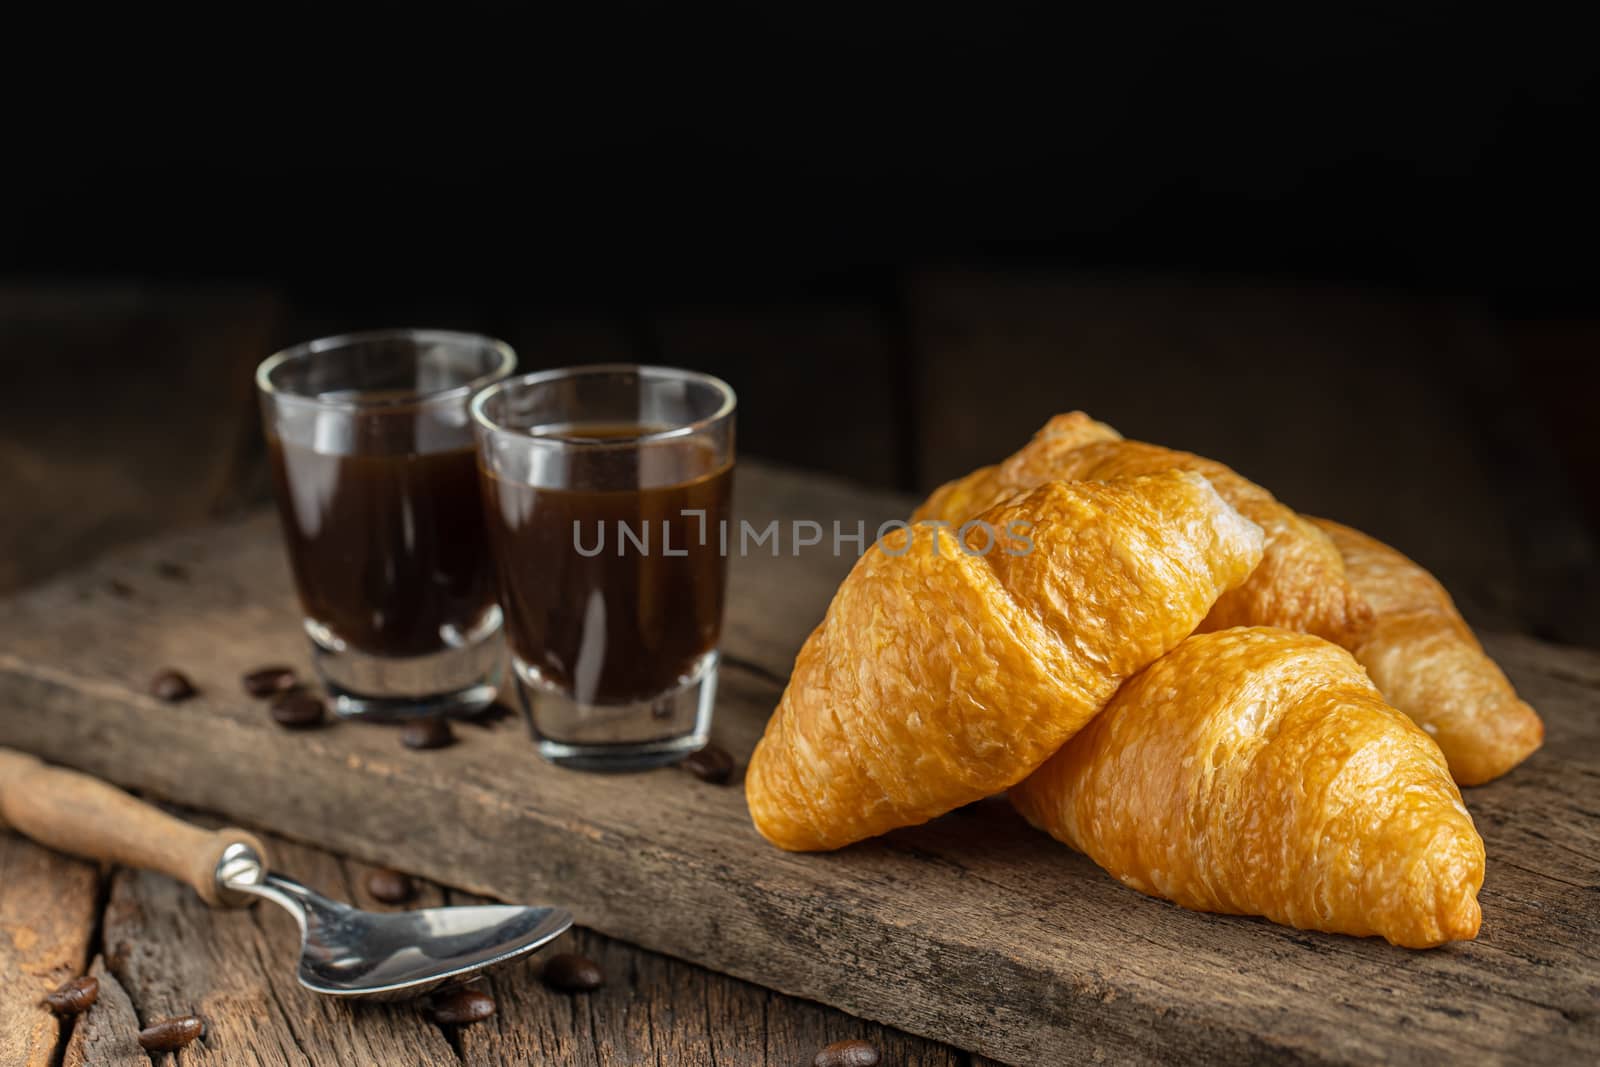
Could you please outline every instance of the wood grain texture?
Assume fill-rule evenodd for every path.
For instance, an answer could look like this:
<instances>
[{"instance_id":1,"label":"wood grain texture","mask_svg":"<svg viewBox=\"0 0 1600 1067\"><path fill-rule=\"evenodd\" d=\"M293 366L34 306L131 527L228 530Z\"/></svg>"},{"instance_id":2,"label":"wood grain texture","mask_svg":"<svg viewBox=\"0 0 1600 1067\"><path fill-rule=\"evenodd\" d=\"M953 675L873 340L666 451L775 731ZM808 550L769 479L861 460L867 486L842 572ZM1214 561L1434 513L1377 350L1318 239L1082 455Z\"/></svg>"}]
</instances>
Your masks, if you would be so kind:
<instances>
[{"instance_id":1,"label":"wood grain texture","mask_svg":"<svg viewBox=\"0 0 1600 1067\"><path fill-rule=\"evenodd\" d=\"M207 908L190 889L161 875L121 869L115 874L104 920L104 944L108 965L137 1008L141 1026L166 1016L197 1013L207 1021L206 1035L182 1054L185 1063L285 1065L361 1063L453 1064L456 1056L442 1033L411 1004L350 1004L306 992L294 978L300 936L290 915L265 903L235 910ZM332 855L279 840L268 842L284 868L333 894L354 896L344 865Z\"/></svg>"},{"instance_id":2,"label":"wood grain texture","mask_svg":"<svg viewBox=\"0 0 1600 1067\"><path fill-rule=\"evenodd\" d=\"M968 1057L961 1052L819 1005L787 997L682 961L638 949L583 929L575 929L543 953L579 952L597 961L606 975L606 984L593 993L570 995L549 990L539 979L540 963L495 972L485 980L500 1009L487 1023L461 1029L457 1043L466 1067L556 1063L585 1067L642 1064L772 1065L809 1064L822 1045L849 1038L865 1038L881 1049L884 1064L916 1064L928 1067L965 1067ZM452 890L452 903L474 903L487 898Z\"/></svg>"},{"instance_id":3,"label":"wood grain texture","mask_svg":"<svg viewBox=\"0 0 1600 1067\"><path fill-rule=\"evenodd\" d=\"M293 978L299 935L289 914L263 903L244 911L209 910L179 884L155 875L119 870L115 875L103 933L112 964L98 957L91 971L101 982L100 1001L75 1023L62 1060L69 1067L131 1067L150 1063L136 1042L139 1028L164 1015L195 1009L207 1019L209 1033L178 1062L239 1067L285 1064L337 1067L348 1064L506 1067L541 1064L806 1064L823 1044L846 1037L867 1037L886 1052L886 1062L961 1067L968 1059L958 1051L788 997L578 929L530 961L520 961L479 981L496 999L497 1013L485 1023L443 1029L429 1020L418 1002L352 1004L318 996L300 988ZM277 838L267 839L282 869L335 896L377 911L396 909L372 898L365 885L371 866ZM543 959L555 951L580 951L601 963L608 981L597 993L571 996L548 989L538 978ZM403 907L479 902L484 899L418 880L418 895ZM52 1046L46 1044L40 1064L49 1064Z\"/></svg>"},{"instance_id":4,"label":"wood grain texture","mask_svg":"<svg viewBox=\"0 0 1600 1067\"><path fill-rule=\"evenodd\" d=\"M589 928L1012 1063L1048 1063L1091 1058L1209 1063L1264 1056L1309 1062L1592 1059L1600 1047L1600 816L1593 801L1600 778L1600 658L1519 639L1489 639L1489 647L1549 725L1546 747L1509 777L1467 795L1490 852L1480 940L1424 953L1240 919L1193 914L1124 889L1086 861L1027 828L1000 802L979 803L935 822L829 855L784 855L763 844L749 826L740 790L708 786L677 770L603 779L540 765L515 722L459 731L461 744L431 753L404 750L391 729L343 724L307 734L283 734L238 689L239 674L266 661L301 661L291 596L271 518L265 516L148 546L6 603L0 623L0 741L156 793L496 897L564 904ZM848 559L788 553L736 561L716 735L742 759L753 745L801 639L819 617ZM740 511L753 519L903 514L907 502L747 464L738 485ZM168 555L192 560L193 581L155 585L128 599L99 592L112 575L143 573ZM170 707L142 695L149 671L168 662L186 668L202 688L198 698Z\"/></svg>"},{"instance_id":5,"label":"wood grain texture","mask_svg":"<svg viewBox=\"0 0 1600 1067\"><path fill-rule=\"evenodd\" d=\"M0 1062L31 1067L47 1067L52 1063L64 1026L40 1003L43 997L65 981L84 973L88 963L88 948L96 914L99 880L96 866L49 851L0 828Z\"/></svg>"},{"instance_id":6,"label":"wood grain texture","mask_svg":"<svg viewBox=\"0 0 1600 1067\"><path fill-rule=\"evenodd\" d=\"M128 994L116 977L106 966L103 957L97 956L89 972L99 981L99 994L95 1006L75 1020L62 1060L64 1067L148 1067L151 1056L137 1043L141 1022Z\"/></svg>"},{"instance_id":7,"label":"wood grain texture","mask_svg":"<svg viewBox=\"0 0 1600 1067\"><path fill-rule=\"evenodd\" d=\"M411 1003L349 1003L310 993L294 979L301 938L291 915L264 903L237 911L208 909L194 894L168 879L143 872L118 871L105 917L106 953L147 1020L194 1010L208 1020L204 1045L185 1055L189 1062L222 1064L455 1063L455 1055L443 1034ZM268 841L277 864L314 886L367 907L376 905L361 887L359 874L328 853L277 839ZM418 906L441 902L436 888L419 895Z\"/></svg>"}]
</instances>

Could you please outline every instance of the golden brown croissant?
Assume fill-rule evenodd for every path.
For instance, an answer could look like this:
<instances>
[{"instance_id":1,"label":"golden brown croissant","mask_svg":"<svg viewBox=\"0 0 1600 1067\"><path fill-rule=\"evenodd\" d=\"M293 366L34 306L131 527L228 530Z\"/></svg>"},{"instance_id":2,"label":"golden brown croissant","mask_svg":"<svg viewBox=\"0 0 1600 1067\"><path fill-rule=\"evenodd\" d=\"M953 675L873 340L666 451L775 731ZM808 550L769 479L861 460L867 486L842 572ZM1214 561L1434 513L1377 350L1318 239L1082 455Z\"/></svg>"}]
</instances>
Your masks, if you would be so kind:
<instances>
[{"instance_id":1,"label":"golden brown croissant","mask_svg":"<svg viewBox=\"0 0 1600 1067\"><path fill-rule=\"evenodd\" d=\"M1519 699L1503 672L1489 658L1458 613L1448 593L1429 572L1390 547L1355 530L1327 520L1312 520L1330 536L1343 556L1349 580L1375 610L1373 627L1352 650L1386 698L1431 735L1442 750L1458 784L1483 784L1509 771L1542 744L1543 725L1535 710Z\"/></svg>"},{"instance_id":2,"label":"golden brown croissant","mask_svg":"<svg viewBox=\"0 0 1600 1067\"><path fill-rule=\"evenodd\" d=\"M1224 499L1266 531L1266 547L1261 566L1245 583L1220 599L1200 628L1209 630L1241 625L1272 625L1316 634L1348 646L1356 642L1371 619L1371 610L1346 580L1340 555L1327 536L1263 489L1216 461L1146 443L1125 440L1112 428L1078 411L1051 419L1024 448L996 466L984 468L939 488L916 512L915 518L935 518L958 523L999 501L1048 480L1098 479L1148 473L1174 467L1199 472L1210 480Z\"/></svg>"},{"instance_id":3,"label":"golden brown croissant","mask_svg":"<svg viewBox=\"0 0 1600 1067\"><path fill-rule=\"evenodd\" d=\"M1202 476L1172 470L1158 475L1105 482L1050 483L979 516L1003 541L982 557L963 550L959 532L924 524L892 532L859 559L797 657L792 677L747 767L746 794L754 825L770 842L791 850L830 849L930 818L1010 787L1036 768L1103 706L1122 681L1186 638L1222 592L1238 584L1258 563L1262 549L1262 531L1226 504ZM1014 529L1031 539L1031 552L1005 535ZM974 527L967 536L976 549L984 536Z\"/></svg>"},{"instance_id":4,"label":"golden brown croissant","mask_svg":"<svg viewBox=\"0 0 1600 1067\"><path fill-rule=\"evenodd\" d=\"M1481 919L1476 896L1484 874L1484 848L1437 746L1402 714L1387 705L1348 652L1313 636L1266 628L1241 628L1193 636L1124 685L1105 710L1010 795L1028 821L1085 853L1128 886L1196 910L1259 915L1300 928L1359 935L1380 934L1395 944L1418 948L1475 936Z\"/></svg>"}]
</instances>

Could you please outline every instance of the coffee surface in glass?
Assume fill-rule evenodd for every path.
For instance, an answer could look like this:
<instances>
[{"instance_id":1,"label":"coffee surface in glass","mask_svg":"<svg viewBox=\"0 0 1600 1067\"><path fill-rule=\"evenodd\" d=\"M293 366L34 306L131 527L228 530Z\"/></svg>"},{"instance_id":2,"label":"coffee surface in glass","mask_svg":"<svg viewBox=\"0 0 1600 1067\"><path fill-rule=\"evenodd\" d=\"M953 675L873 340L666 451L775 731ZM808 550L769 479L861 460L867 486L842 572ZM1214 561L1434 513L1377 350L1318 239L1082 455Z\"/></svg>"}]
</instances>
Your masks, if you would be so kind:
<instances>
[{"instance_id":1,"label":"coffee surface in glass","mask_svg":"<svg viewBox=\"0 0 1600 1067\"><path fill-rule=\"evenodd\" d=\"M352 649L375 656L408 657L427 655L463 643L481 624L496 602L474 451L468 447L421 454L392 449L372 454L329 454L269 437L268 446L291 567L307 615Z\"/></svg>"},{"instance_id":2,"label":"coffee surface in glass","mask_svg":"<svg viewBox=\"0 0 1600 1067\"><path fill-rule=\"evenodd\" d=\"M483 471L490 536L495 541L508 640L516 656L546 684L564 689L581 703L601 705L647 700L679 684L718 643L727 572L720 539L730 510L733 464L701 440L657 442L645 450L601 454L590 465L609 464L611 469L592 471L598 482L634 488L584 489L534 487ZM564 428L559 436L571 439L627 439L654 432L660 428L635 424L604 424Z\"/></svg>"}]
</instances>

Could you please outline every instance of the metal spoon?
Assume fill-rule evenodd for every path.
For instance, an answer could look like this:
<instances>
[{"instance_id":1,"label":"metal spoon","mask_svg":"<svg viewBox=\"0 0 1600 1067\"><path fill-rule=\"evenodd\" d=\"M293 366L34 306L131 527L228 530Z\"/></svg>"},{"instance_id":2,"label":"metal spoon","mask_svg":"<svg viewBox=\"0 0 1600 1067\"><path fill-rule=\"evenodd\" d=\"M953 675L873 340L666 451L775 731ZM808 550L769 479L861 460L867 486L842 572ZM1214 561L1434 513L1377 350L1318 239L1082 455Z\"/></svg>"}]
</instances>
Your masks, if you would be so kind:
<instances>
[{"instance_id":1,"label":"metal spoon","mask_svg":"<svg viewBox=\"0 0 1600 1067\"><path fill-rule=\"evenodd\" d=\"M90 776L45 765L32 757L0 747L0 821L43 844L89 858L159 871L189 883L210 905L237 906L256 896L288 909L303 931L298 982L315 992L340 997L390 999L414 996L536 951L572 926L572 915L560 908L497 905L441 907L389 913L366 912L328 899L269 868L264 847L253 835L234 828L208 832L168 815Z\"/></svg>"}]
</instances>

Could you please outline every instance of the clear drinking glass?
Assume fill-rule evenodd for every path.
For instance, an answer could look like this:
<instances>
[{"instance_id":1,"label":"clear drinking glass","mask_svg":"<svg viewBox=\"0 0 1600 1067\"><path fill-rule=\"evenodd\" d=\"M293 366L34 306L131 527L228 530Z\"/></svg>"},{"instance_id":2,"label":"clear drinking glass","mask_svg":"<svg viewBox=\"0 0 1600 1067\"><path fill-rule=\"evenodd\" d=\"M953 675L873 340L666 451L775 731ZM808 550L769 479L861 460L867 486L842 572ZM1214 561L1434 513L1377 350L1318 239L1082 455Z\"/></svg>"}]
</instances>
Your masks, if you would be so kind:
<instances>
[{"instance_id":1,"label":"clear drinking glass","mask_svg":"<svg viewBox=\"0 0 1600 1067\"><path fill-rule=\"evenodd\" d=\"M472 403L490 541L500 573L500 594L519 692L539 753L553 762L588 769L637 769L675 761L708 741L715 692L726 573L724 545L732 485L735 395L725 382L690 371L631 365L598 365L521 375L485 390Z\"/></svg>"},{"instance_id":2,"label":"clear drinking glass","mask_svg":"<svg viewBox=\"0 0 1600 1067\"><path fill-rule=\"evenodd\" d=\"M263 419L287 549L318 671L342 716L387 719L479 710L495 698L501 654L497 635L501 625L485 531L467 403L475 391L512 373L515 353L502 342L475 335L440 331L390 330L325 338L294 347L267 358L256 371Z\"/></svg>"}]
</instances>

